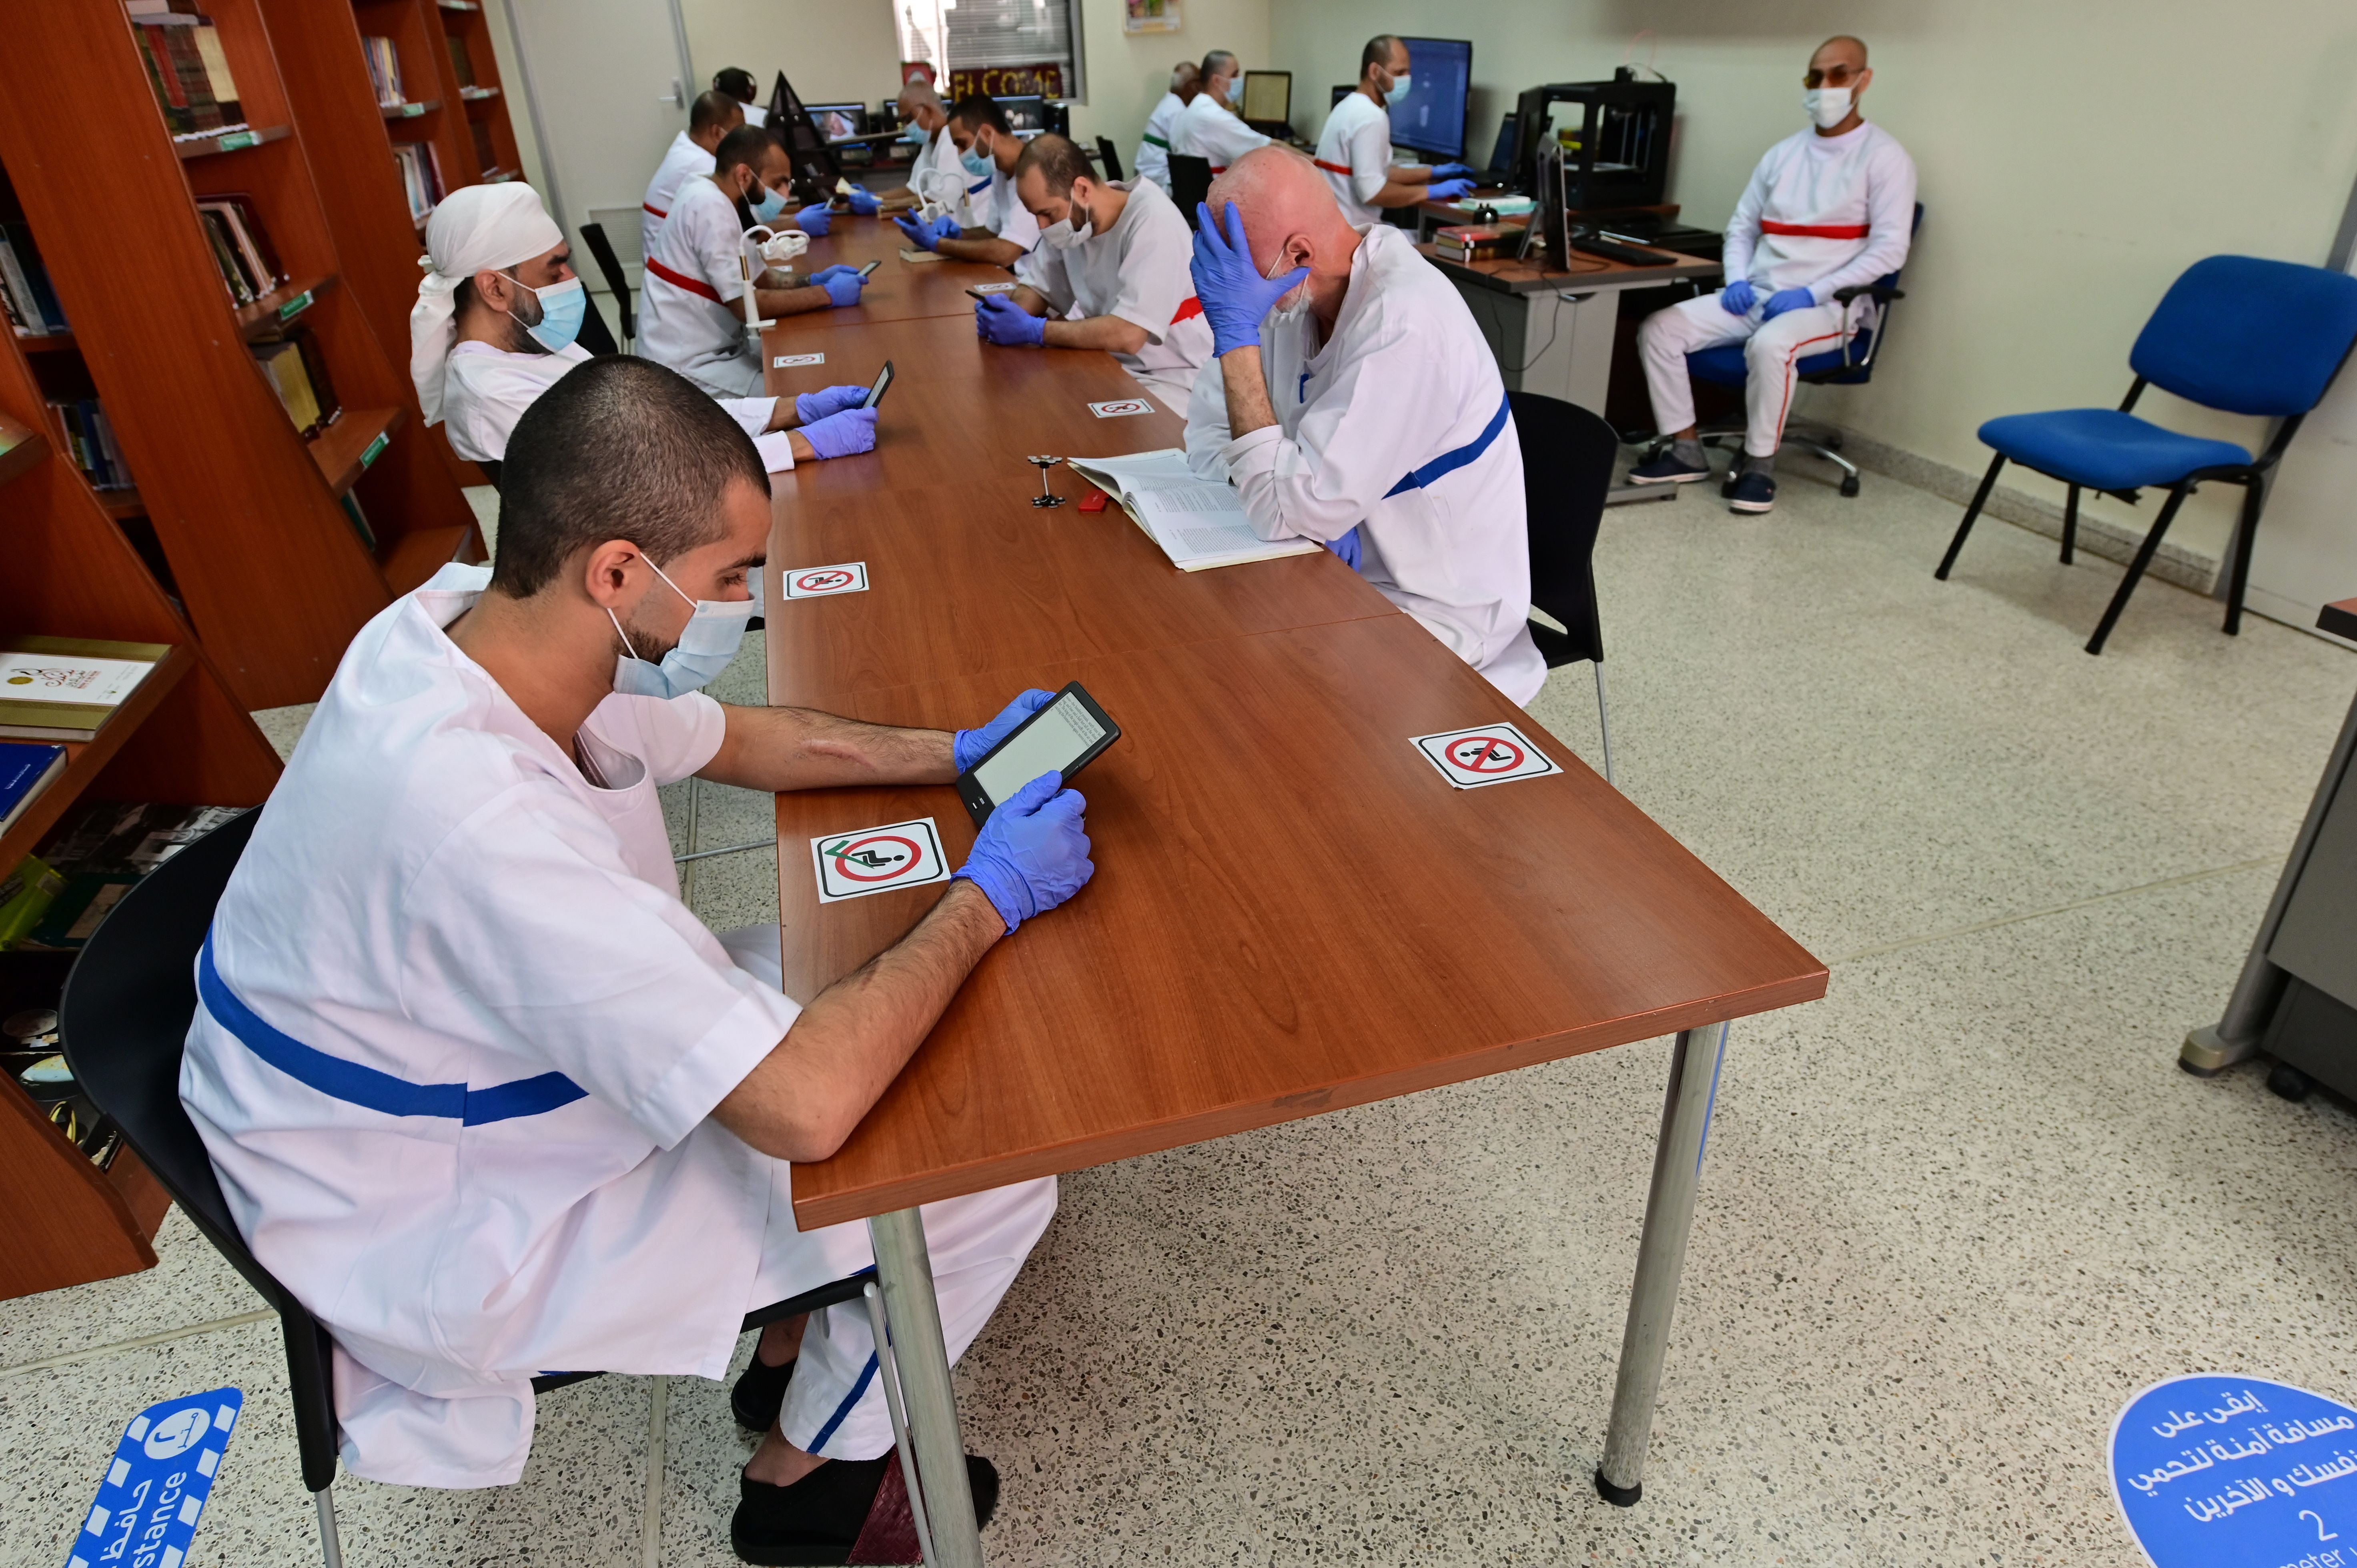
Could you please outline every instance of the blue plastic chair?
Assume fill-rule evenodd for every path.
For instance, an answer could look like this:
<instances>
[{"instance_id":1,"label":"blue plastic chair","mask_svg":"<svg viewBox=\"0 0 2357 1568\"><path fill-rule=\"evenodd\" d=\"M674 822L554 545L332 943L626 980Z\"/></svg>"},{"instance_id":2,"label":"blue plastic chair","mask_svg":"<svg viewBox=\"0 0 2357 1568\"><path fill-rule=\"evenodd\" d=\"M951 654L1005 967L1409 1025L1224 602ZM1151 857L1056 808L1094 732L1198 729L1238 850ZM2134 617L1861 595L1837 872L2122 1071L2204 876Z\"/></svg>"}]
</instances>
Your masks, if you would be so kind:
<instances>
[{"instance_id":1,"label":"blue plastic chair","mask_svg":"<svg viewBox=\"0 0 2357 1568\"><path fill-rule=\"evenodd\" d=\"M1887 337L1895 301L1905 297L1899 286L1900 271L1893 271L1870 285L1855 285L1835 291L1832 299L1845 307L1845 318L1857 298L1871 297L1880 306L1875 324L1846 338L1838 349L1800 359L1794 369L1796 382L1811 385L1857 385L1869 381L1880 338ZM1846 499L1860 493L1859 468L1839 454L1843 436L1838 429L1822 422L1788 419L1782 445L1798 446L1838 467L1844 473L1838 492ZM1687 355L1688 372L1693 380L1741 392L1749 380L1744 342L1737 340ZM1742 437L1746 422L1739 420L1707 424L1697 435L1705 446ZM1741 467L1739 462L1730 466L1722 491L1731 495ZM1920 231L1924 206L1915 204L1910 233Z\"/></svg>"},{"instance_id":2,"label":"blue plastic chair","mask_svg":"<svg viewBox=\"0 0 2357 1568\"><path fill-rule=\"evenodd\" d=\"M2131 353L2132 384L2119 409L2076 409L1999 417L1982 424L1977 435L1996 455L1934 576L1946 580L2006 462L2012 461L2068 486L2060 560L2072 561L2080 494L2088 489L2135 502L2143 487L2169 487L2169 494L2084 650L2099 655L2184 499L2206 480L2244 486L2223 630L2238 635L2253 545L2265 499L2265 477L2279 461L2306 415L2323 397L2357 339L2357 276L2301 264L2241 256L2214 256L2194 263L2170 287L2141 332ZM2135 416L2132 410L2148 383L2207 408L2281 420L2265 452L2255 458L2240 445L2180 435Z\"/></svg>"}]
</instances>

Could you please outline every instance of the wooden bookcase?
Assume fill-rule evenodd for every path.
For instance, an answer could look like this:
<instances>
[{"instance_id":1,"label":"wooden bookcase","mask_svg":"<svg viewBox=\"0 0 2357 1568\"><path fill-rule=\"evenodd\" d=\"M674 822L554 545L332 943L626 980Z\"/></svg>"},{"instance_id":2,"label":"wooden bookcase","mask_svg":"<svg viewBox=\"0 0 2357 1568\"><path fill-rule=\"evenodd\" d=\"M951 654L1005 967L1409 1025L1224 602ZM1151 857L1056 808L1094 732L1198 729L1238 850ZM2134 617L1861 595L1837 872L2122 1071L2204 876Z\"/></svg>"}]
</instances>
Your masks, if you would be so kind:
<instances>
[{"instance_id":1,"label":"wooden bookcase","mask_svg":"<svg viewBox=\"0 0 2357 1568\"><path fill-rule=\"evenodd\" d=\"M109 416L138 487L135 499L109 493L112 510L142 513L173 590L237 701L253 709L316 699L353 632L381 607L456 556L479 554L479 540L451 462L422 432L408 377L406 324L390 343L381 323L382 276L404 269L414 296L415 245L397 182L380 156L386 145L347 7L339 16L370 139L352 142L328 91L311 81L313 5L208 0L251 131L176 144L155 101L127 17L113 0L15 0L7 50L0 51L0 155L74 332L70 347ZM231 304L194 205L203 196L250 194L294 285L243 311ZM283 320L299 320L317 339L344 413L309 444L295 431L247 347ZM361 250L376 231L342 209L367 205L384 179L394 219L391 254ZM350 491L377 536L371 550L338 503ZM286 27L285 59L273 32Z\"/></svg>"},{"instance_id":2,"label":"wooden bookcase","mask_svg":"<svg viewBox=\"0 0 2357 1568\"><path fill-rule=\"evenodd\" d=\"M11 635L52 635L170 644L173 650L91 743L68 746L68 766L0 839L0 865L12 869L81 800L107 799L236 806L260 804L279 776L277 757L119 527L49 434L51 424L30 356L0 328L0 538L8 556L0 576L0 629ZM102 1172L48 1122L14 1082L0 1082L0 1211L9 1215L9 1241L0 1248L0 1297L10 1297L131 1273L156 1263L151 1240L169 1200L135 1155L123 1148ZM72 351L54 343L40 345L47 355Z\"/></svg>"}]
</instances>

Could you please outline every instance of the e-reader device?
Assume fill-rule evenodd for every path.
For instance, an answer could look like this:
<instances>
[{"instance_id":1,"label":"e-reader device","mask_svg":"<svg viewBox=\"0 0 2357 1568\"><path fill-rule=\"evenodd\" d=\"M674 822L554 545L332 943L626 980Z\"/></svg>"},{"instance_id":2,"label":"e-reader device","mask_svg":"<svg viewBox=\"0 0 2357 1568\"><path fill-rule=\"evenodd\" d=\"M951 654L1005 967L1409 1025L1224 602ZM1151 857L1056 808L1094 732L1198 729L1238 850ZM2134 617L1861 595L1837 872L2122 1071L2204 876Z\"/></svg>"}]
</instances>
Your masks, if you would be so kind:
<instances>
[{"instance_id":1,"label":"e-reader device","mask_svg":"<svg viewBox=\"0 0 2357 1568\"><path fill-rule=\"evenodd\" d=\"M869 277L880 265L880 259L869 261L858 269L858 275L864 280Z\"/></svg>"},{"instance_id":2,"label":"e-reader device","mask_svg":"<svg viewBox=\"0 0 2357 1568\"><path fill-rule=\"evenodd\" d=\"M861 407L867 409L877 408L894 379L895 371L893 362L888 360L882 368Z\"/></svg>"},{"instance_id":3,"label":"e-reader device","mask_svg":"<svg viewBox=\"0 0 2357 1568\"><path fill-rule=\"evenodd\" d=\"M1054 770L1067 783L1122 735L1119 727L1077 682L1069 684L954 780L961 799L978 827L986 822L996 807L1038 777Z\"/></svg>"}]
</instances>

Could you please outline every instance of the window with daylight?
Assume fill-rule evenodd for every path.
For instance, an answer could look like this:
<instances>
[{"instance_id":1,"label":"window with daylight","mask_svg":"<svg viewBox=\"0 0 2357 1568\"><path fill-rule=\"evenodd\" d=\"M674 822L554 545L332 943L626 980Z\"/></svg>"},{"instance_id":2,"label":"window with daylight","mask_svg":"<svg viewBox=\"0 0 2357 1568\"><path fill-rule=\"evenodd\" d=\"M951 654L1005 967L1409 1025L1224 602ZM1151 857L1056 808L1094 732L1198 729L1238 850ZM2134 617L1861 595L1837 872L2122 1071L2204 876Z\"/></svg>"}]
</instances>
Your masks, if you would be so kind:
<instances>
[{"instance_id":1,"label":"window with daylight","mask_svg":"<svg viewBox=\"0 0 2357 1568\"><path fill-rule=\"evenodd\" d=\"M938 90L949 100L978 90L998 98L1037 95L1052 99L1083 100L1085 88L1082 70L1080 0L893 0L902 61L931 65Z\"/></svg>"}]
</instances>

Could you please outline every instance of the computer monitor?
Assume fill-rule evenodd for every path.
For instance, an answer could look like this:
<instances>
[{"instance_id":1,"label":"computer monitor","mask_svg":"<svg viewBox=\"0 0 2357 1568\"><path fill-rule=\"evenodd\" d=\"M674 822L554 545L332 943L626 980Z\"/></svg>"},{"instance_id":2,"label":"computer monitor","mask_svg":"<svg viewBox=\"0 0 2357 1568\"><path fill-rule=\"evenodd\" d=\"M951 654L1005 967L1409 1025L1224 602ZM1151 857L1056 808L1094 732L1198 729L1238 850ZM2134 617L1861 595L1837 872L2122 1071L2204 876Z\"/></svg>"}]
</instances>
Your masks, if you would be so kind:
<instances>
[{"instance_id":1,"label":"computer monitor","mask_svg":"<svg viewBox=\"0 0 2357 1568\"><path fill-rule=\"evenodd\" d=\"M1247 70L1243 77L1243 91L1241 117L1251 127L1270 134L1272 126L1290 130L1291 72L1287 71Z\"/></svg>"},{"instance_id":2,"label":"computer monitor","mask_svg":"<svg viewBox=\"0 0 2357 1568\"><path fill-rule=\"evenodd\" d=\"M1518 166L1518 114L1510 111L1502 116L1501 128L1488 165L1480 173L1486 177L1485 183L1504 185L1512 183Z\"/></svg>"},{"instance_id":3,"label":"computer monitor","mask_svg":"<svg viewBox=\"0 0 2357 1568\"><path fill-rule=\"evenodd\" d=\"M1412 83L1410 91L1389 106L1393 144L1452 161L1463 158L1472 47L1469 41L1404 37L1401 40L1410 53Z\"/></svg>"},{"instance_id":4,"label":"computer monitor","mask_svg":"<svg viewBox=\"0 0 2357 1568\"><path fill-rule=\"evenodd\" d=\"M1019 135L1035 134L1049 128L1049 117L1047 101L1041 94L999 97L996 102L1006 118L1009 127Z\"/></svg>"},{"instance_id":5,"label":"computer monitor","mask_svg":"<svg viewBox=\"0 0 2357 1568\"><path fill-rule=\"evenodd\" d=\"M1337 84L1330 89L1329 110L1340 106L1344 100L1356 91L1355 84Z\"/></svg>"},{"instance_id":6,"label":"computer monitor","mask_svg":"<svg viewBox=\"0 0 2357 1568\"><path fill-rule=\"evenodd\" d=\"M856 102L842 103L810 103L806 108L821 137L829 142L837 141L865 134L867 128L866 122L867 112L864 103Z\"/></svg>"}]
</instances>

